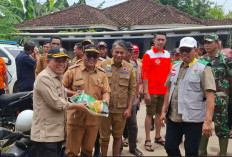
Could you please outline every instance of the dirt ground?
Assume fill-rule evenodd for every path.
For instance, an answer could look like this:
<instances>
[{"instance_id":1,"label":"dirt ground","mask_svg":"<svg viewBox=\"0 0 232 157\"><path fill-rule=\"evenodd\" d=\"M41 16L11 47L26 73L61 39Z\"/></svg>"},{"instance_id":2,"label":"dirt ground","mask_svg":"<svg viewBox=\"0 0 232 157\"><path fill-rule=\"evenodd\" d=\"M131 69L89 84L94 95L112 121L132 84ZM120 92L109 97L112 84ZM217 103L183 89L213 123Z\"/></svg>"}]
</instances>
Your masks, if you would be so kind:
<instances>
[{"instance_id":1,"label":"dirt ground","mask_svg":"<svg viewBox=\"0 0 232 157\"><path fill-rule=\"evenodd\" d=\"M146 112L146 108L144 102L141 105L140 110L139 110L137 115L138 131L138 139L137 148L143 152L144 156L167 156L166 152L163 146L160 145L155 143L152 144L155 150L154 152L150 152L146 151L144 147L145 135L144 123ZM207 148L208 154L208 156L216 156L219 151L219 148L218 139L215 135L215 133L213 133L213 136L209 139L208 150ZM133 155L129 153L129 151L128 147L124 147L122 154L122 156L133 156ZM232 156L232 139L229 140L228 151L228 156ZM111 136L108 154L110 157L112 154L112 138ZM183 143L180 145L180 149L183 156L185 155ZM165 135L166 129L164 126L161 131L161 136L164 137ZM151 133L151 139L154 139L155 132L153 130Z\"/></svg>"}]
</instances>

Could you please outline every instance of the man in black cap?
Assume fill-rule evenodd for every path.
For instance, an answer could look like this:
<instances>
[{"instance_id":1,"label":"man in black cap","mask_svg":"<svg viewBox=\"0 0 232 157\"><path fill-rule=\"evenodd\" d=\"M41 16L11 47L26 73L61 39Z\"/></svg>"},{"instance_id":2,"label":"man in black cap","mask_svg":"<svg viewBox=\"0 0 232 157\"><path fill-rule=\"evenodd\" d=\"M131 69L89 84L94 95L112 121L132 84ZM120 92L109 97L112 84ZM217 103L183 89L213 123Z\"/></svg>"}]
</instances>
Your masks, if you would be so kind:
<instances>
[{"instance_id":1,"label":"man in black cap","mask_svg":"<svg viewBox=\"0 0 232 157\"><path fill-rule=\"evenodd\" d=\"M35 142L36 151L37 157L43 157L47 156L52 157L56 157L60 156L62 144L65 138L65 114L66 110L72 109L76 109L88 112L84 106L85 104L81 103L77 104L71 103L67 101L67 97L64 86L62 84L62 76L66 68L66 64L68 56L65 49L61 47L54 47L49 50L47 57L47 68L40 73L37 77L34 84L33 97L33 106L34 112L31 130L31 140Z\"/></svg>"},{"instance_id":2,"label":"man in black cap","mask_svg":"<svg viewBox=\"0 0 232 157\"><path fill-rule=\"evenodd\" d=\"M67 93L74 94L78 91L83 90L87 94L91 96L97 100L103 100L108 103L109 101L109 95L110 89L107 77L104 69L96 65L98 61L99 56L99 52L96 46L90 44L84 47L84 55L83 60L72 66L68 69L64 75L63 84L67 89ZM71 110L67 112L67 129L66 152L66 156L78 156L79 153L81 153L81 156L92 156L93 149L97 136L98 131L99 117L92 115L88 112L77 110Z\"/></svg>"},{"instance_id":3,"label":"man in black cap","mask_svg":"<svg viewBox=\"0 0 232 157\"><path fill-rule=\"evenodd\" d=\"M93 43L90 39L85 39L87 40L82 41L82 46L84 51L84 47L88 45L94 45L94 41Z\"/></svg>"},{"instance_id":4,"label":"man in black cap","mask_svg":"<svg viewBox=\"0 0 232 157\"><path fill-rule=\"evenodd\" d=\"M107 44L104 42L102 41L98 43L98 48L100 52L100 60L102 61L111 59L107 56L108 49L107 48Z\"/></svg>"}]
</instances>

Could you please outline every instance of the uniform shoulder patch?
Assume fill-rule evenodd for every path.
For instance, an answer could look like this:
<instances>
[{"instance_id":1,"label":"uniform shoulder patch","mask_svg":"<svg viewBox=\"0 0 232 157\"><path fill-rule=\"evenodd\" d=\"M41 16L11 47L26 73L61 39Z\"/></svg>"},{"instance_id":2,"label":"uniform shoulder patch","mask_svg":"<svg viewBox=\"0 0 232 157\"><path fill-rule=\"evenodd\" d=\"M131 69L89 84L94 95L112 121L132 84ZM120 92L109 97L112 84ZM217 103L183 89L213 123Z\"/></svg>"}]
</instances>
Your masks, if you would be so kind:
<instances>
[{"instance_id":1,"label":"uniform shoulder patch","mask_svg":"<svg viewBox=\"0 0 232 157\"><path fill-rule=\"evenodd\" d=\"M104 72L105 72L105 69L104 69L99 66L96 67L96 68Z\"/></svg>"},{"instance_id":2,"label":"uniform shoulder patch","mask_svg":"<svg viewBox=\"0 0 232 157\"><path fill-rule=\"evenodd\" d=\"M82 59L80 59L76 61L75 64L78 64L84 60Z\"/></svg>"},{"instance_id":3,"label":"uniform shoulder patch","mask_svg":"<svg viewBox=\"0 0 232 157\"><path fill-rule=\"evenodd\" d=\"M174 64L181 63L184 61L174 61Z\"/></svg>"},{"instance_id":4,"label":"uniform shoulder patch","mask_svg":"<svg viewBox=\"0 0 232 157\"><path fill-rule=\"evenodd\" d=\"M71 66L67 69L71 70L69 69L74 69L76 67L81 66L79 64L75 64Z\"/></svg>"}]
</instances>

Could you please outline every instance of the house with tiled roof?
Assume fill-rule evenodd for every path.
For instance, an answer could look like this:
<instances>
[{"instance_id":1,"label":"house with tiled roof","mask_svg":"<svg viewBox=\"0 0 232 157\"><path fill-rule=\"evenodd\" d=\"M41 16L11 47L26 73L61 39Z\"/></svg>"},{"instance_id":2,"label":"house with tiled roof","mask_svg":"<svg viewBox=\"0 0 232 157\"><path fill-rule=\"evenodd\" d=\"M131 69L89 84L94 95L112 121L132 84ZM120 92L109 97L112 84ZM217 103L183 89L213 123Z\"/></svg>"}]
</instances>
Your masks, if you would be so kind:
<instances>
[{"instance_id":1,"label":"house with tiled roof","mask_svg":"<svg viewBox=\"0 0 232 157\"><path fill-rule=\"evenodd\" d=\"M62 10L38 17L16 24L15 27L19 29L19 30L31 32L55 32L68 30L73 31L77 30L90 29L94 28L98 31L117 30L119 25L115 22L111 20L100 10L87 5L81 4L80 5L76 5Z\"/></svg>"},{"instance_id":2,"label":"house with tiled roof","mask_svg":"<svg viewBox=\"0 0 232 157\"><path fill-rule=\"evenodd\" d=\"M203 20L188 14L173 7L160 4L151 0L128 0L128 1L100 10L87 5L77 5L52 13L32 19L23 22L15 25L16 28L22 31L26 31L28 33L19 33L19 35L26 36L30 36L33 41L41 41L49 39L53 35L60 35L66 44L67 45L71 45L71 49L75 42L85 39L92 39L96 41L105 40L110 46L114 39L121 39L128 40L140 46L143 52L144 51L150 48L152 42L153 34L158 31L163 31L167 33L168 40L166 47L170 49L177 47L181 38L185 36L194 36L200 43L202 40L204 35L213 33L218 34L224 43L227 43L231 33L232 23L232 19L212 20ZM74 31L76 31L93 29L97 31L92 33L79 33ZM57 33L60 31L69 31L73 33Z\"/></svg>"}]
</instances>

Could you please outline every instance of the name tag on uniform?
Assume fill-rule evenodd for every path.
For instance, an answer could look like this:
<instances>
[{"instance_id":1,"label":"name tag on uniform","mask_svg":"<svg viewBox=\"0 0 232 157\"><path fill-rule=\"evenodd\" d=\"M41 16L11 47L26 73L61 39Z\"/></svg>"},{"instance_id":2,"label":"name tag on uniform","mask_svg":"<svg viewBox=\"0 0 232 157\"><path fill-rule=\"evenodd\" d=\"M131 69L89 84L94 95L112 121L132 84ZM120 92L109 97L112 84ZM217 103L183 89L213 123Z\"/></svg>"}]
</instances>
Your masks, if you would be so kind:
<instances>
[{"instance_id":1,"label":"name tag on uniform","mask_svg":"<svg viewBox=\"0 0 232 157\"><path fill-rule=\"evenodd\" d=\"M83 78L77 78L76 81L83 80Z\"/></svg>"}]
</instances>

